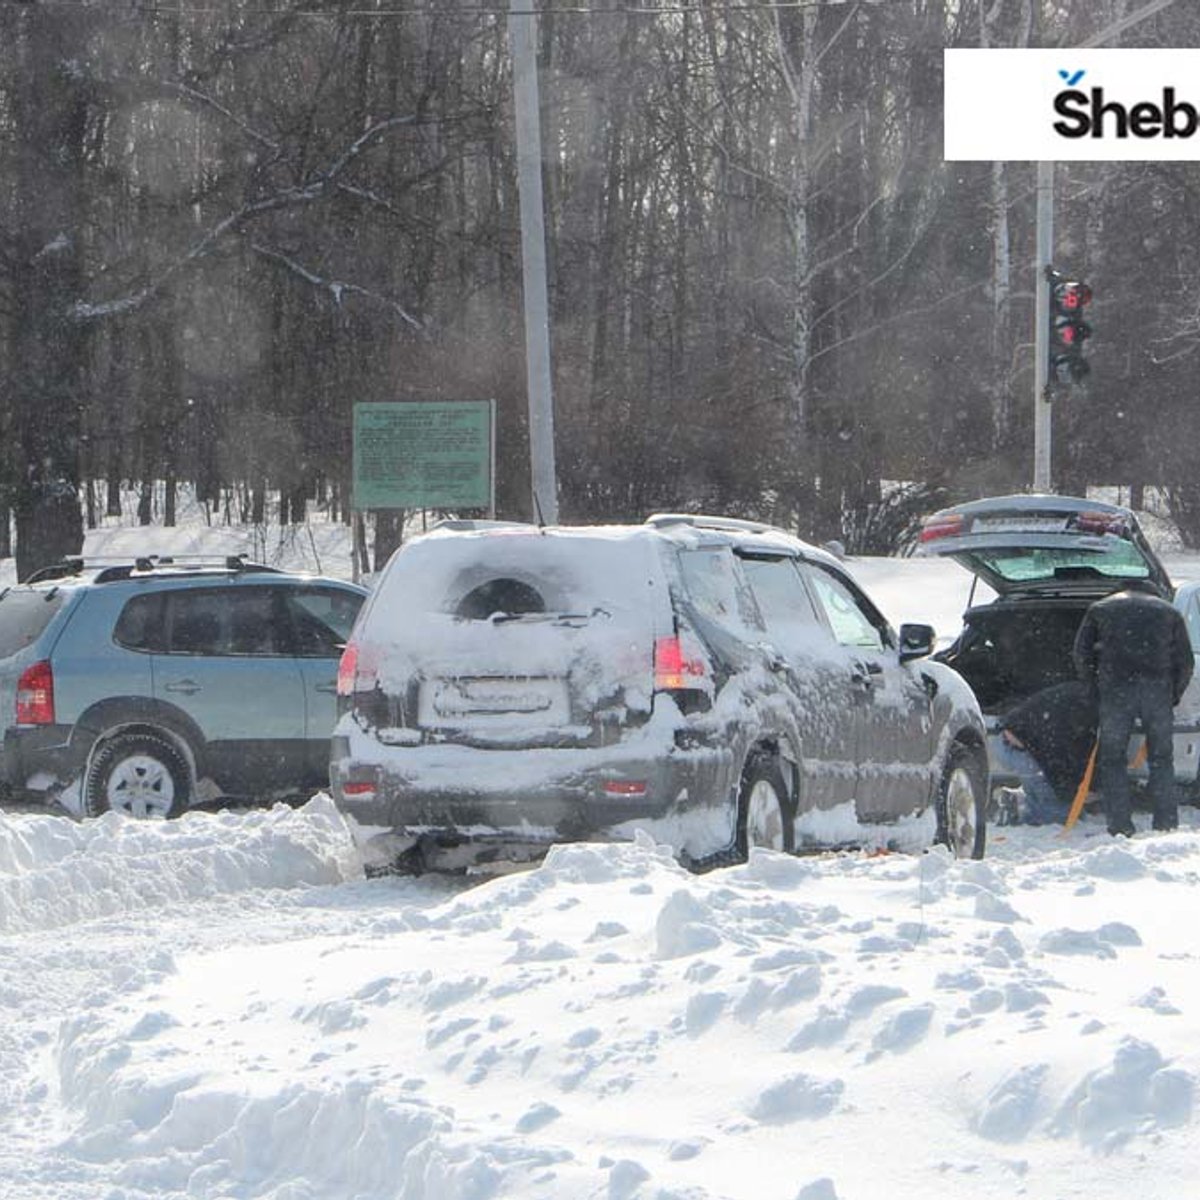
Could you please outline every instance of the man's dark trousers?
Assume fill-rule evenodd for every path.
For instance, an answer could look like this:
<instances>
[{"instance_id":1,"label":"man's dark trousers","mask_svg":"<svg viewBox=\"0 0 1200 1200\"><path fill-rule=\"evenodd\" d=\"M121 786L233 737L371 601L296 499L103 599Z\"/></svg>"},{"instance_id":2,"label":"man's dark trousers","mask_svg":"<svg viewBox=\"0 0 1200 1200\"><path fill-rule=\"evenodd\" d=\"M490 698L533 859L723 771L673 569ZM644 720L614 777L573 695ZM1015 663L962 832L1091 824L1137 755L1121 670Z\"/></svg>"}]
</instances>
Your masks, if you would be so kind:
<instances>
[{"instance_id":1,"label":"man's dark trousers","mask_svg":"<svg viewBox=\"0 0 1200 1200\"><path fill-rule=\"evenodd\" d=\"M1128 744L1136 719L1140 717L1147 743L1149 772L1149 792L1153 807L1154 829L1174 829L1179 821L1174 774L1173 733L1173 711L1169 689L1159 677L1133 677L1105 689L1101 694L1099 720L1098 784L1106 806L1109 832L1132 833L1131 790L1127 762Z\"/></svg>"}]
</instances>

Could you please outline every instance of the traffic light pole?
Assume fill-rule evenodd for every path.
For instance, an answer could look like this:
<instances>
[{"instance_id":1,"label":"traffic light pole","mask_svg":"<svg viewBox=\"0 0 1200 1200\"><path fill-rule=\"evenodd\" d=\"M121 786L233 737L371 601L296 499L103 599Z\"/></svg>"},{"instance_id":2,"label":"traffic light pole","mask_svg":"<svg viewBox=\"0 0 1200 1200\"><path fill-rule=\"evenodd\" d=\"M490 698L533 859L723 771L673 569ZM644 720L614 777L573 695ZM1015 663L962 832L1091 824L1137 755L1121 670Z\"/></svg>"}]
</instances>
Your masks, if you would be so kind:
<instances>
[{"instance_id":1,"label":"traffic light pole","mask_svg":"<svg viewBox=\"0 0 1200 1200\"><path fill-rule=\"evenodd\" d=\"M1053 244L1054 174L1055 162L1039 161L1037 165L1035 361L1034 384L1034 458L1033 487L1036 492L1049 492L1051 488L1051 393L1049 381L1049 351L1050 285L1046 269L1052 266ZM1111 38L1172 5L1177 0L1150 0L1146 4L1107 26L1079 44L1079 48L1100 47Z\"/></svg>"},{"instance_id":2,"label":"traffic light pole","mask_svg":"<svg viewBox=\"0 0 1200 1200\"><path fill-rule=\"evenodd\" d=\"M1054 161L1039 161L1037 165L1036 207L1036 278L1034 404L1034 458L1033 487L1035 492L1046 493L1051 491L1051 464L1052 406L1049 382L1049 359L1050 287L1048 276L1053 251Z\"/></svg>"}]
</instances>

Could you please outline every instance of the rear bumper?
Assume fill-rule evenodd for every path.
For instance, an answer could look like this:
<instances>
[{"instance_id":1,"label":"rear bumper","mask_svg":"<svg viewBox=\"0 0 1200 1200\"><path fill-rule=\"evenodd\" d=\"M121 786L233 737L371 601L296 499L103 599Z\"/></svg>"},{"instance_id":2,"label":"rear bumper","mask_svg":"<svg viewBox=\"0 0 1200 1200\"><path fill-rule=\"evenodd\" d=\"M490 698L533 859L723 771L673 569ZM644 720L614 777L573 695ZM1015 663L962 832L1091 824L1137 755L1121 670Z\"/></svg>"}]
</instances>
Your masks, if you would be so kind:
<instances>
[{"instance_id":1,"label":"rear bumper","mask_svg":"<svg viewBox=\"0 0 1200 1200\"><path fill-rule=\"evenodd\" d=\"M70 745L72 726L48 725L44 726L10 727L5 730L0 755L0 782L5 794L21 798L44 798L75 777L82 767L78 750Z\"/></svg>"},{"instance_id":2,"label":"rear bumper","mask_svg":"<svg viewBox=\"0 0 1200 1200\"><path fill-rule=\"evenodd\" d=\"M651 750L644 739L597 749L481 749L456 746L381 747L368 736L333 736L330 776L331 790L339 808L366 829L396 837L449 844L490 843L548 847L556 842L586 840L630 840L639 827L658 840L696 856L725 849L732 843L734 819L732 790L733 752L724 748L707 747L682 750L670 744Z\"/></svg>"}]
</instances>

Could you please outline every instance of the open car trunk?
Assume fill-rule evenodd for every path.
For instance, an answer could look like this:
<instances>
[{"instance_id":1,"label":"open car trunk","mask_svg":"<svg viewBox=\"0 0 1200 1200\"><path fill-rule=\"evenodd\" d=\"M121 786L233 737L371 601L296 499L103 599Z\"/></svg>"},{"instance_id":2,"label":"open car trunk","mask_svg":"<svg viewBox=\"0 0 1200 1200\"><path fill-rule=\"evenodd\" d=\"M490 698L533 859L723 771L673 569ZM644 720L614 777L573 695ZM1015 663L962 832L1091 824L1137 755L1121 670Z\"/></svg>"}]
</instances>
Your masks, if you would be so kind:
<instances>
[{"instance_id":1,"label":"open car trunk","mask_svg":"<svg viewBox=\"0 0 1200 1200\"><path fill-rule=\"evenodd\" d=\"M1042 688L1077 678L1071 657L1076 633L1093 597L1070 599L1058 597L1043 599L1029 598L1014 602L1001 601L971 609L964 615L964 629L954 644L934 657L956 669L973 689L985 714L997 716Z\"/></svg>"}]
</instances>

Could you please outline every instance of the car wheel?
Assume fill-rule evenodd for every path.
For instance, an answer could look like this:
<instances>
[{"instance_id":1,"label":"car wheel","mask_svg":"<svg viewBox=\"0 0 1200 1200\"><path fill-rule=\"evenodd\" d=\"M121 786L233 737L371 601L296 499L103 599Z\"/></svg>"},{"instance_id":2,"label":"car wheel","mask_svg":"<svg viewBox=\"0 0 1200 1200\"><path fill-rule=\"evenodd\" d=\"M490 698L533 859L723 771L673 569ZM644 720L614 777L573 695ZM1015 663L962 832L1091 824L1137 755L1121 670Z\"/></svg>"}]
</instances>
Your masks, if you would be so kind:
<instances>
[{"instance_id":1,"label":"car wheel","mask_svg":"<svg viewBox=\"0 0 1200 1200\"><path fill-rule=\"evenodd\" d=\"M94 816L111 811L138 818L165 819L177 816L185 807L190 791L190 770L181 752L163 736L147 733L116 734L102 743L92 756L84 787L84 806L86 815Z\"/></svg>"},{"instance_id":2,"label":"car wheel","mask_svg":"<svg viewBox=\"0 0 1200 1200\"><path fill-rule=\"evenodd\" d=\"M981 752L960 743L952 747L943 772L936 808L937 825L936 842L948 847L957 858L983 859L986 840L986 771Z\"/></svg>"},{"instance_id":3,"label":"car wheel","mask_svg":"<svg viewBox=\"0 0 1200 1200\"><path fill-rule=\"evenodd\" d=\"M790 853L794 846L794 833L788 789L778 759L757 753L749 760L743 773L739 788L737 827L737 851L739 859L745 861L752 847L762 847Z\"/></svg>"}]
</instances>

